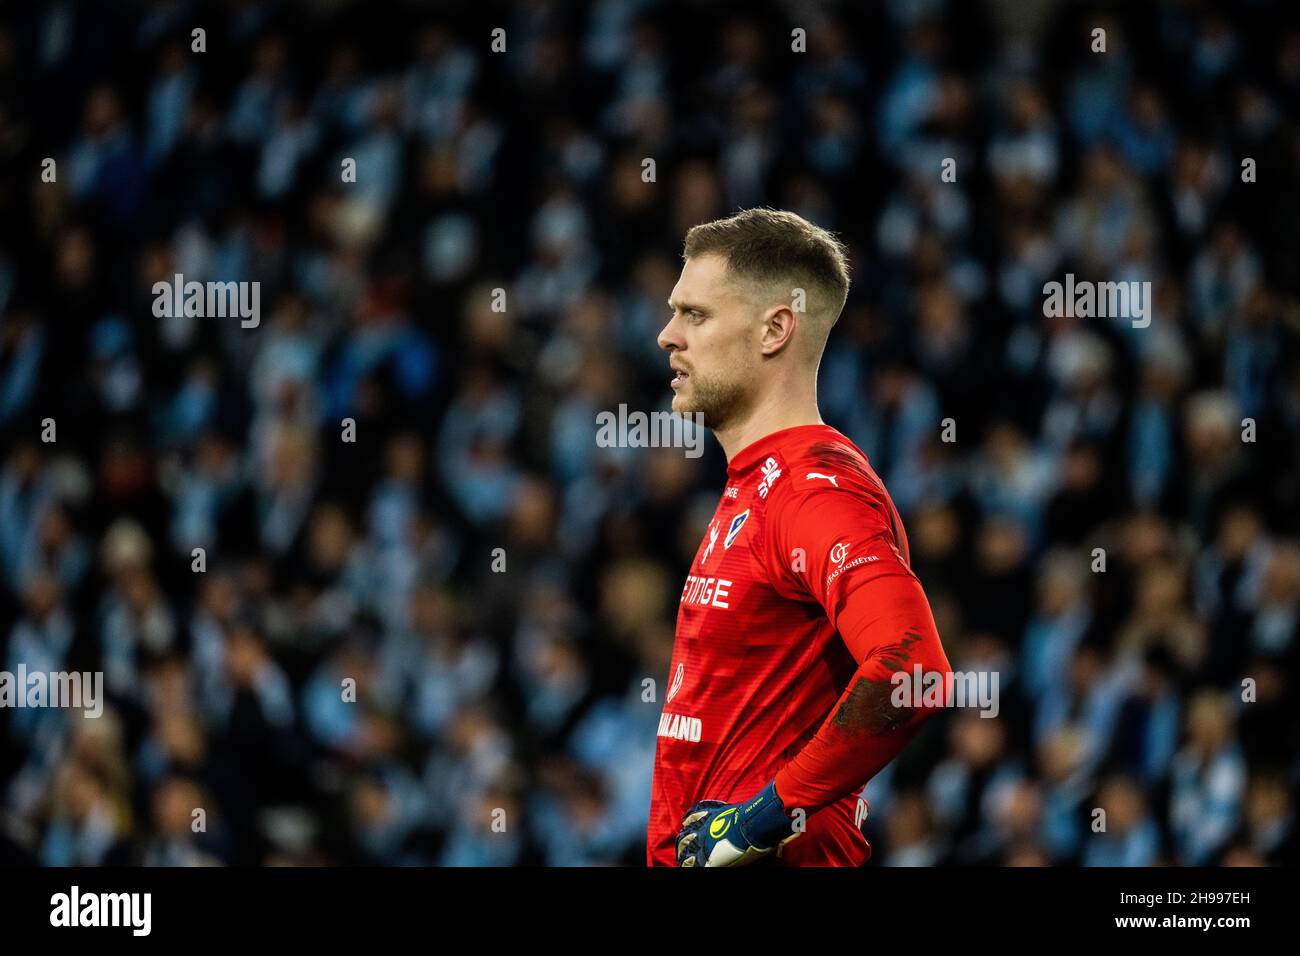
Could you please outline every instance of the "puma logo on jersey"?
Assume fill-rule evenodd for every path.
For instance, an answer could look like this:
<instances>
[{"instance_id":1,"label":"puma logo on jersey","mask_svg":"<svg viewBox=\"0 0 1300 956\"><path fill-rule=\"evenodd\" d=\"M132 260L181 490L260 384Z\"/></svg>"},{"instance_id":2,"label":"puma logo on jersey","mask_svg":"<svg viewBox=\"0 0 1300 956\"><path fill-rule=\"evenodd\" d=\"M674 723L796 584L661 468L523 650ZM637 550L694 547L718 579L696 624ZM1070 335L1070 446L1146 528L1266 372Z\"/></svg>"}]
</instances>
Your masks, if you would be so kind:
<instances>
[{"instance_id":1,"label":"puma logo on jersey","mask_svg":"<svg viewBox=\"0 0 1300 956\"><path fill-rule=\"evenodd\" d=\"M806 480L817 479L822 479L830 481L832 485L838 488L837 479L835 475L829 475L818 473L807 473L805 477Z\"/></svg>"}]
</instances>

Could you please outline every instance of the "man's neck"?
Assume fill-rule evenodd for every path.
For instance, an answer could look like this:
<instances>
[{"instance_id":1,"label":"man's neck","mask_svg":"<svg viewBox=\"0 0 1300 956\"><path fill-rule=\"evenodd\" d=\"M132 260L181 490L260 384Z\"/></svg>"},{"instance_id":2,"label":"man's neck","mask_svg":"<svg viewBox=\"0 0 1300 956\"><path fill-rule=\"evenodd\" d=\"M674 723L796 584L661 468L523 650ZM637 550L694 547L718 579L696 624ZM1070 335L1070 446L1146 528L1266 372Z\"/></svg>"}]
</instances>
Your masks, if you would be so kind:
<instances>
[{"instance_id":1,"label":"man's neck","mask_svg":"<svg viewBox=\"0 0 1300 956\"><path fill-rule=\"evenodd\" d=\"M773 394L760 401L749 414L735 424L714 431L729 464L735 455L750 445L773 433L796 426L824 424L817 407L816 397L814 393L792 399L787 395L783 401L781 395Z\"/></svg>"}]
</instances>

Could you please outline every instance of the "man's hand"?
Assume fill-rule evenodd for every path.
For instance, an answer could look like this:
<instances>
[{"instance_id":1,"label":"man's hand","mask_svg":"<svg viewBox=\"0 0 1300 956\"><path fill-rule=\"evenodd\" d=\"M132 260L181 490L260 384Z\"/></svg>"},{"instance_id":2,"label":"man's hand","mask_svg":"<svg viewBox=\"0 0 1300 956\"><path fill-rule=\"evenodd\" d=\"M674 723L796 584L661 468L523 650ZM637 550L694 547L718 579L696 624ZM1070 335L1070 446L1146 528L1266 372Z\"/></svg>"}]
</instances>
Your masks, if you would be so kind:
<instances>
[{"instance_id":1,"label":"man's hand","mask_svg":"<svg viewBox=\"0 0 1300 956\"><path fill-rule=\"evenodd\" d=\"M677 841L677 860L680 867L707 866L711 867L746 865L768 854L797 835L772 782L753 798L735 805L716 800L700 801L690 808L685 817Z\"/></svg>"}]
</instances>

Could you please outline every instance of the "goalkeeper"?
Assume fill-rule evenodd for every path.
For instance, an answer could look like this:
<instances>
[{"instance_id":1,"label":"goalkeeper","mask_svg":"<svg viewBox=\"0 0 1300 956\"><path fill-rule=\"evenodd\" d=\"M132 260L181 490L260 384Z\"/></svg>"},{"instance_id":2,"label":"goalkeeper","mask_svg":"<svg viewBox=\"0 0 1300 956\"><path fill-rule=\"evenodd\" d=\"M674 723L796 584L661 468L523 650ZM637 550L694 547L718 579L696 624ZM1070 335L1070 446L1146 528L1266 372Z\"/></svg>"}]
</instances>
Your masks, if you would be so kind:
<instances>
[{"instance_id":1,"label":"goalkeeper","mask_svg":"<svg viewBox=\"0 0 1300 956\"><path fill-rule=\"evenodd\" d=\"M946 674L949 667L922 587L909 567L907 537L889 495L860 449L820 419L816 398L816 373L831 328L842 309L850 286L845 249L832 235L791 213L756 208L688 231L683 269L669 301L671 315L657 340L669 357L674 411L701 414L727 455L727 482L682 588L667 693L659 723L647 847L649 865L730 866L765 860L784 865L861 866L871 853L860 826L866 810L862 787L911 741L933 707L896 706L896 674Z\"/></svg>"}]
</instances>

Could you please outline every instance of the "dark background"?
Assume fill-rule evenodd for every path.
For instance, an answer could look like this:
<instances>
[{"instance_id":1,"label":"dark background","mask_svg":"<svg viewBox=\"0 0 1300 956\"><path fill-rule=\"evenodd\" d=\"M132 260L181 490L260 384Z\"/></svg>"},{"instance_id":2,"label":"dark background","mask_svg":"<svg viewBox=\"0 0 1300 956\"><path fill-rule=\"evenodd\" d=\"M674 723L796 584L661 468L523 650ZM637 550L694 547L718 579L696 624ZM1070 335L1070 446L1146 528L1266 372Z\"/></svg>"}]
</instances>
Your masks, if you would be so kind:
<instances>
[{"instance_id":1,"label":"dark background","mask_svg":"<svg viewBox=\"0 0 1300 956\"><path fill-rule=\"evenodd\" d=\"M724 481L721 453L597 448L598 411L668 408L667 360L655 345L689 226L756 204L792 209L841 235L852 249L853 289L820 371L822 415L866 450L897 501L953 668L999 672L1000 716L946 713L869 788L872 865L1294 863L1297 771L1296 628L1300 613L1300 300L1300 17L1288 2L1077 4L1043 2L607 3L15 3L0 5L0 641L4 669L102 669L110 704L98 721L61 711L0 710L0 860L50 865L122 863L639 864L659 703L642 701L643 680L667 681L677 591ZM1042 286L1070 272L1084 280L1153 282L1155 319L1143 330L1117 319L1042 318ZM262 320L155 318L152 283L186 279L260 281ZM358 182L340 182L341 158L357 159ZM191 572L191 548L206 548L208 571ZM957 159L957 182L940 182L943 158ZM507 52L490 52L492 28L506 29ZM357 680L358 702L340 700L342 678ZM40 181L43 158L57 160L57 183ZM1096 26L1107 29L1107 53L1090 52ZM192 28L206 29L206 53L190 51ZM807 31L807 53L791 52L793 28ZM207 811L207 832L191 832L193 807Z\"/></svg>"}]
</instances>

